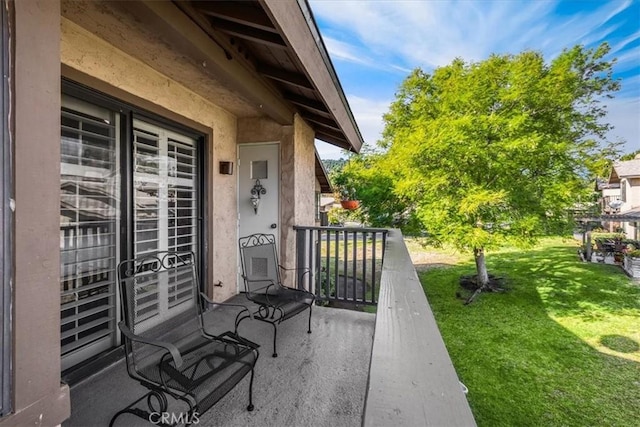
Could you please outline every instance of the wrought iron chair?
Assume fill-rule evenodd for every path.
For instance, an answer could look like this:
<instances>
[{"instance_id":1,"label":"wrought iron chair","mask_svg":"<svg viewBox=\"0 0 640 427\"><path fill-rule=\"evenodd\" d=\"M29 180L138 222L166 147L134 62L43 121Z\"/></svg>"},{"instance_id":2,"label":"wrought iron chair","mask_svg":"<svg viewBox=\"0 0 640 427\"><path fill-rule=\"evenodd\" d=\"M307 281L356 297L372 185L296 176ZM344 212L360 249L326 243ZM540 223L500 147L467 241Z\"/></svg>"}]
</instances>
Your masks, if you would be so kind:
<instances>
[{"instance_id":1,"label":"wrought iron chair","mask_svg":"<svg viewBox=\"0 0 640 427\"><path fill-rule=\"evenodd\" d=\"M312 307L315 301L315 295L307 291L284 286L282 282L280 269L284 269L278 262L274 234L254 234L239 239L239 247L246 297L260 307L252 314L255 319L272 324L274 329L273 340L273 357L277 357L277 325L307 309L309 310L308 325L308 333L311 333L311 325ZM235 331L243 320L250 317L248 313L240 313L236 316Z\"/></svg>"},{"instance_id":2,"label":"wrought iron chair","mask_svg":"<svg viewBox=\"0 0 640 427\"><path fill-rule=\"evenodd\" d=\"M611 254L610 249L606 247L600 239L596 239L595 241L596 247L595 255L598 262L605 262L606 257Z\"/></svg>"},{"instance_id":3,"label":"wrought iron chair","mask_svg":"<svg viewBox=\"0 0 640 427\"><path fill-rule=\"evenodd\" d=\"M148 389L148 393L114 415L110 423L110 427L121 414L130 413L152 422L152 413L160 414L167 413L169 405L168 396L188 404L188 412L181 412L180 421L188 425L212 406L250 372L248 411L253 410L252 393L254 367L258 357L257 345L231 332L216 335L207 329L197 273L194 252L161 252L156 255L120 262L117 270L120 287L124 319L118 325L124 336L127 369L130 376ZM149 410L143 409L145 399Z\"/></svg>"}]
</instances>

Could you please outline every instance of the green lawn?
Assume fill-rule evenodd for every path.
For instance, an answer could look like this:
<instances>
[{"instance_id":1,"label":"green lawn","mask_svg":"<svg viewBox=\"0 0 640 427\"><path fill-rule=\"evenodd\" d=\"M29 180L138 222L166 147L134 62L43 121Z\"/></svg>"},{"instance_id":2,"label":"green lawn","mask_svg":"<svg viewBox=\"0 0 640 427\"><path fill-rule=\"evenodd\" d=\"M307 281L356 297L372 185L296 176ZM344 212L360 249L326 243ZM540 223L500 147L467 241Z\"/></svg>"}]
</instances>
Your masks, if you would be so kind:
<instances>
[{"instance_id":1,"label":"green lawn","mask_svg":"<svg viewBox=\"0 0 640 427\"><path fill-rule=\"evenodd\" d=\"M571 240L548 239L532 250L513 250L487 254L489 272L507 277L509 292L499 294L481 294L471 305L465 306L456 296L459 275L474 273L472 259L448 268L433 269L420 273L420 278L459 377L469 389L468 399L479 426L640 426L640 286L634 284L615 266L581 263L576 255L577 244Z\"/></svg>"}]
</instances>

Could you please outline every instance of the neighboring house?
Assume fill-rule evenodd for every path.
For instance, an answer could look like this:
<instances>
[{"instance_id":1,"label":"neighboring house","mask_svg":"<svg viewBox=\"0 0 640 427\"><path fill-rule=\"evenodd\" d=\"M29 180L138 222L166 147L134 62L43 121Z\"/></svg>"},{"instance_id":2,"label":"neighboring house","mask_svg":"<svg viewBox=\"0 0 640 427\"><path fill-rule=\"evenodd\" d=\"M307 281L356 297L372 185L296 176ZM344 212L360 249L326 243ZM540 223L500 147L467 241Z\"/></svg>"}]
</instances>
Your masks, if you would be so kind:
<instances>
[{"instance_id":1,"label":"neighboring house","mask_svg":"<svg viewBox=\"0 0 640 427\"><path fill-rule=\"evenodd\" d=\"M603 215L611 215L619 213L621 204L621 196L620 183L610 183L606 180L598 178L596 180L595 191L600 194L597 202L599 209L599 213ZM621 223L616 221L603 221L602 223L604 228L611 232L612 232L621 227Z\"/></svg>"},{"instance_id":2,"label":"neighboring house","mask_svg":"<svg viewBox=\"0 0 640 427\"><path fill-rule=\"evenodd\" d=\"M638 239L639 235L638 230L638 223L640 220L640 156L636 156L636 158L632 160L616 162L614 164L607 184L611 187L619 186L619 196L622 203L619 206L618 214L625 217L622 226L627 237L633 239ZM616 197L613 193L611 197Z\"/></svg>"},{"instance_id":3,"label":"neighboring house","mask_svg":"<svg viewBox=\"0 0 640 427\"><path fill-rule=\"evenodd\" d=\"M321 195L334 192L330 183L326 169L318 154L316 153L315 171L316 179L315 207L316 217L316 226L328 226L326 199Z\"/></svg>"},{"instance_id":4,"label":"neighboring house","mask_svg":"<svg viewBox=\"0 0 640 427\"><path fill-rule=\"evenodd\" d=\"M292 266L295 254L293 225L314 225L319 211L319 193L332 191L314 148L314 137L358 153L362 139L306 1L254 0L237 2L191 1L2 0L3 90L2 225L2 280L0 296L0 426L61 424L70 414L69 388L60 382L92 373L117 356L120 340L115 267L120 260L162 249L192 249L198 254L205 291L221 301L238 293L237 237L260 231L277 234L282 264ZM251 190L261 185L267 192L252 200Z\"/></svg>"}]
</instances>

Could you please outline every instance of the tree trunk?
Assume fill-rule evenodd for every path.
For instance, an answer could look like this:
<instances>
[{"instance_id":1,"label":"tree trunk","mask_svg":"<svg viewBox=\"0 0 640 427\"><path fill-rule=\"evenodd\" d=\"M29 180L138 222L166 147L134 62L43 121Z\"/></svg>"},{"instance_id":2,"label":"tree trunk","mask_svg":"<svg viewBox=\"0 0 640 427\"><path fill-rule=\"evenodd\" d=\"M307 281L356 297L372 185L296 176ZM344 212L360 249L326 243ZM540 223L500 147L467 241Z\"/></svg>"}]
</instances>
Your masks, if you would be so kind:
<instances>
[{"instance_id":1,"label":"tree trunk","mask_svg":"<svg viewBox=\"0 0 640 427\"><path fill-rule=\"evenodd\" d=\"M478 286L474 293L465 301L465 305L469 304L483 291L489 289L489 277L486 265L484 253L484 248L474 248L474 257L476 266L477 274L477 284Z\"/></svg>"},{"instance_id":2,"label":"tree trunk","mask_svg":"<svg viewBox=\"0 0 640 427\"><path fill-rule=\"evenodd\" d=\"M481 288L486 287L489 283L489 277L486 265L484 252L484 248L474 248L474 257L476 266L477 274L477 281Z\"/></svg>"},{"instance_id":3,"label":"tree trunk","mask_svg":"<svg viewBox=\"0 0 640 427\"><path fill-rule=\"evenodd\" d=\"M592 254L592 241L591 228L590 223L587 222L585 232L585 238L586 238L584 255L585 257L585 261L590 262L591 262Z\"/></svg>"}]
</instances>

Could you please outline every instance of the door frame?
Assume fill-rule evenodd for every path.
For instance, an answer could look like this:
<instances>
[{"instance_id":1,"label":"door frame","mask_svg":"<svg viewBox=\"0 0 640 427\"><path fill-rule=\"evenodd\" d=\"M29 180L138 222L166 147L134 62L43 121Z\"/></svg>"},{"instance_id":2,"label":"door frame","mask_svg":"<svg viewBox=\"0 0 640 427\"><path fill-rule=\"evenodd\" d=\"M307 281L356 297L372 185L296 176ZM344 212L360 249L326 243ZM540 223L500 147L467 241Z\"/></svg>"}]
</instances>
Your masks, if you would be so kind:
<instances>
[{"instance_id":1,"label":"door frame","mask_svg":"<svg viewBox=\"0 0 640 427\"><path fill-rule=\"evenodd\" d=\"M0 149L0 202L2 206L0 210L0 348L0 418L12 411L12 350L13 335L11 317L11 308L13 268L13 224L14 220L13 207L14 202L13 185L13 154L14 150L13 131L13 120L9 112L13 110L13 100L15 95L13 85L13 44L11 40L14 29L13 4L4 0L0 0L0 18L1 24L0 43L2 47L2 56L0 64L3 74L2 88L0 92L0 119L2 123L0 127L3 143Z\"/></svg>"}]
</instances>

